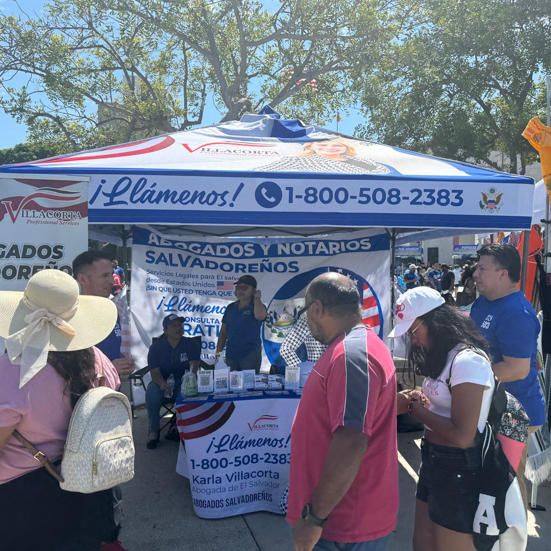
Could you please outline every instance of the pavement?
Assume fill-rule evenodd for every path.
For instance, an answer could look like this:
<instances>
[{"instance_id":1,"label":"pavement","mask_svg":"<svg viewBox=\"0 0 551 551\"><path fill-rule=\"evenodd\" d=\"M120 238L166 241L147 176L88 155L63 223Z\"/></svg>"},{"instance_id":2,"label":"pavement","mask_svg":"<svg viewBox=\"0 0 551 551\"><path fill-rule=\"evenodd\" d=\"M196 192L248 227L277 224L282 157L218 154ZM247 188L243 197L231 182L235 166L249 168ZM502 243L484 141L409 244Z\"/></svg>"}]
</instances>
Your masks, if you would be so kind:
<instances>
[{"instance_id":1,"label":"pavement","mask_svg":"<svg viewBox=\"0 0 551 551\"><path fill-rule=\"evenodd\" d=\"M123 486L125 517L120 538L123 545L129 551L176 551L192 549L196 551L293 551L290 526L286 523L283 516L270 513L256 513L215 520L200 519L193 511L189 481L175 472L177 453L180 444L162 439L157 449L151 450L146 449L147 429L147 415L145 409L137 409L134 430L136 449L136 477ZM398 447L400 454L399 482L400 488L400 508L397 526L387 551L401 551L410 550L414 518L414 499L416 483L416 475L420 461L419 444L422 432L398 434ZM538 505L546 507L546 511L529 512L529 539L528 550L533 551L549 551L551 539L551 481L538 487Z\"/></svg>"}]
</instances>

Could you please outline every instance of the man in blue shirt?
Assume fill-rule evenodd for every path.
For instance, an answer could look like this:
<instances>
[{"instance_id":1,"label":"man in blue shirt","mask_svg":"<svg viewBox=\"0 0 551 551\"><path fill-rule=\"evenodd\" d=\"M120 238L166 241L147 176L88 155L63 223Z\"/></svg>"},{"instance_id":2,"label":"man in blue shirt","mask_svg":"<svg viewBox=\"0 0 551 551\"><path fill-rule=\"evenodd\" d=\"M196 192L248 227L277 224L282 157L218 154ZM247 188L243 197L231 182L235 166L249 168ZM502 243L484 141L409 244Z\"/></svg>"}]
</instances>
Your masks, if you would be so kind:
<instances>
[{"instance_id":1,"label":"man in blue shirt","mask_svg":"<svg viewBox=\"0 0 551 551\"><path fill-rule=\"evenodd\" d=\"M197 372L200 362L200 345L196 339L184 337L182 324L186 319L175 314L170 314L163 319L163 336L154 342L149 349L148 358L148 365L150 369L151 381L146 390L146 403L149 420L149 434L147 444L148 449L156 449L159 439L159 431L160 421L159 412L163 403L175 403L180 387L182 378L186 370ZM176 383L172 388L168 385L167 380L173 374ZM170 392L170 396L165 395Z\"/></svg>"},{"instance_id":2,"label":"man in blue shirt","mask_svg":"<svg viewBox=\"0 0 551 551\"><path fill-rule=\"evenodd\" d=\"M114 283L112 262L108 256L100 251L90 250L82 253L75 258L72 265L73 275L80 287L80 294L106 298L110 297ZM130 375L135 369L133 358L124 356L121 352L122 337L120 320L117 315L117 322L111 334L103 341L96 345L109 359L113 364L121 378ZM102 546L102 551L111 551L115 548L119 551L125 551L118 539L119 533L123 516L122 503L122 493L119 485L112 489L110 504L113 508L113 515L116 526L111 539Z\"/></svg>"},{"instance_id":3,"label":"man in blue shirt","mask_svg":"<svg viewBox=\"0 0 551 551\"><path fill-rule=\"evenodd\" d=\"M481 296L472 304L471 315L480 332L490 343L494 372L497 378L504 382L504 388L520 401L530 418L530 433L534 432L545 422L545 409L544 400L537 379L537 342L540 326L532 306L517 287L520 276L521 266L520 255L514 247L506 244L491 244L480 249L478 253L478 264L473 276L476 287ZM528 442L525 447L517 473L525 505L527 500L524 476L528 447Z\"/></svg>"},{"instance_id":4,"label":"man in blue shirt","mask_svg":"<svg viewBox=\"0 0 551 551\"><path fill-rule=\"evenodd\" d=\"M419 286L419 277L417 273L417 268L415 264L410 264L409 269L405 272L403 276L403 280L405 284L406 290L412 289Z\"/></svg>"},{"instance_id":5,"label":"man in blue shirt","mask_svg":"<svg viewBox=\"0 0 551 551\"><path fill-rule=\"evenodd\" d=\"M120 278L122 284L124 285L125 281L125 273L122 267L119 266L117 260L112 260L113 273L118 275Z\"/></svg>"},{"instance_id":6,"label":"man in blue shirt","mask_svg":"<svg viewBox=\"0 0 551 551\"><path fill-rule=\"evenodd\" d=\"M257 282L253 276L246 275L239 278L235 285L235 293L238 300L228 305L222 319L222 325L217 343L216 356L218 357L226 344L226 362L230 369L239 371L253 369L259 374L262 360L261 349L260 327L267 316L266 308L261 301L261 291L257 289Z\"/></svg>"},{"instance_id":7,"label":"man in blue shirt","mask_svg":"<svg viewBox=\"0 0 551 551\"><path fill-rule=\"evenodd\" d=\"M441 285L441 278L442 274L438 263L434 263L431 270L427 273L428 282L429 286L435 289L439 292L443 291L442 290Z\"/></svg>"},{"instance_id":8,"label":"man in blue shirt","mask_svg":"<svg viewBox=\"0 0 551 551\"><path fill-rule=\"evenodd\" d=\"M72 267L74 277L80 285L80 294L109 298L114 284L112 263L108 256L102 252L91 250L80 254L74 259ZM123 356L121 349L122 342L120 321L117 316L117 322L111 334L103 341L96 345L112 362L121 378L133 373L135 366L132 358Z\"/></svg>"}]
</instances>

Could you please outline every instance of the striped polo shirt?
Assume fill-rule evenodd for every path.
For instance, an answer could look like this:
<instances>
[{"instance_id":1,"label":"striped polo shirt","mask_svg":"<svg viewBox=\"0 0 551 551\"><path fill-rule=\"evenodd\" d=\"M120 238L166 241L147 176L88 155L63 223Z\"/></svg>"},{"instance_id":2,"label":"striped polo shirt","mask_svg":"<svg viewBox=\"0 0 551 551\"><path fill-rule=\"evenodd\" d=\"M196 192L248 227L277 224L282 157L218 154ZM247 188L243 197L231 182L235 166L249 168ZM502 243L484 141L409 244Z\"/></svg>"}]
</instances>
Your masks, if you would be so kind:
<instances>
[{"instance_id":1,"label":"striped polo shirt","mask_svg":"<svg viewBox=\"0 0 551 551\"><path fill-rule=\"evenodd\" d=\"M329 517L323 531L323 539L344 543L371 541L389 534L395 527L398 508L398 467L396 431L396 376L394 364L387 348L371 329L358 326L334 340L315 365L305 385L293 425L291 437L291 472L287 521L293 524L299 519L304 505L309 502L320 479L326 454L334 431L342 426L365 433L369 438L368 448L353 484Z\"/></svg>"}]
</instances>

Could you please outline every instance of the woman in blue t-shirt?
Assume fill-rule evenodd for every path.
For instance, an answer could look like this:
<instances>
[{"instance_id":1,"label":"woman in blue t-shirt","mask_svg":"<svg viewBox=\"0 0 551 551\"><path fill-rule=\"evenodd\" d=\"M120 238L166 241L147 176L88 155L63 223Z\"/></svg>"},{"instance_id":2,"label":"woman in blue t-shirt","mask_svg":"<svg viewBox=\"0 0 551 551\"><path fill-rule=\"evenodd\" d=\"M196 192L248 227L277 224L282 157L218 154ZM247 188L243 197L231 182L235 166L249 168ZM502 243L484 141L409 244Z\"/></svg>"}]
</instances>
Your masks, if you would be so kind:
<instances>
[{"instance_id":1,"label":"woman in blue t-shirt","mask_svg":"<svg viewBox=\"0 0 551 551\"><path fill-rule=\"evenodd\" d=\"M163 403L174 403L180 389L181 380L186 370L191 369L194 373L198 370L200 362L200 343L195 339L184 337L182 324L186 319L175 314L170 314L163 319L163 335L151 345L148 355L148 365L150 369L151 381L147 388L146 395L146 404L149 420L149 434L147 444L148 449L155 449L159 441L160 409ZM170 375L174 375L175 383L173 388L166 382Z\"/></svg>"},{"instance_id":2,"label":"woman in blue t-shirt","mask_svg":"<svg viewBox=\"0 0 551 551\"><path fill-rule=\"evenodd\" d=\"M253 369L259 374L262 359L260 331L261 325L267 316L267 309L261 301L261 292L257 288L257 282L253 276L246 275L239 278L235 285L235 293L238 300L228 305L222 319L222 324L217 343L216 356L217 358L226 345L226 362L230 369L239 371Z\"/></svg>"}]
</instances>

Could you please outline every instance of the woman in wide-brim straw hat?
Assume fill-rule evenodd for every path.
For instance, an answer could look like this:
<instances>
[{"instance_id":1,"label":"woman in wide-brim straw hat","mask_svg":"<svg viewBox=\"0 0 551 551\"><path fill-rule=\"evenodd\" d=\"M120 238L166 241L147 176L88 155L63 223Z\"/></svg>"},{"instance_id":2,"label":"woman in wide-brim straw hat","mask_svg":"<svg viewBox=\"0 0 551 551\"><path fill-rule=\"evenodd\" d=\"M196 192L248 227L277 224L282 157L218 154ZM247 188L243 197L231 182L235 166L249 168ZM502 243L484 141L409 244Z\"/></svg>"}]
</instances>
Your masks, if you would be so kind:
<instances>
[{"instance_id":1,"label":"woman in wide-brim straw hat","mask_svg":"<svg viewBox=\"0 0 551 551\"><path fill-rule=\"evenodd\" d=\"M480 334L471 319L463 315L459 309L446 303L440 293L425 286L406 291L396 302L396 326L389 336L393 338L408 336L408 364L418 374L424 376L423 393L410 392L408 404L407 393L399 393L398 413L408 410L425 424L425 433L421 447L422 461L417 488L413 551L473 551L473 523L478 504L477 477L482 469L480 441L476 437L478 432L483 432L490 408L495 382L488 354L488 344Z\"/></svg>"},{"instance_id":2,"label":"woman in wide-brim straw hat","mask_svg":"<svg viewBox=\"0 0 551 551\"><path fill-rule=\"evenodd\" d=\"M94 346L108 336L116 323L117 313L115 305L107 299L90 296L80 296L77 282L66 273L55 270L43 270L30 279L24 292L0 292L0 336L5 338L7 352L0 357L0 501L2 508L0 519L0 539L3 549L17 551L98 550L102 541L109 538L112 527L109 517L110 495L106 491L87 495L63 491L58 483L14 436L15 429L42 452L53 463L59 462L62 456L72 410L79 397L98 383L100 375L104 377L106 386L116 389L121 385L118 374L109 360Z\"/></svg>"}]
</instances>

